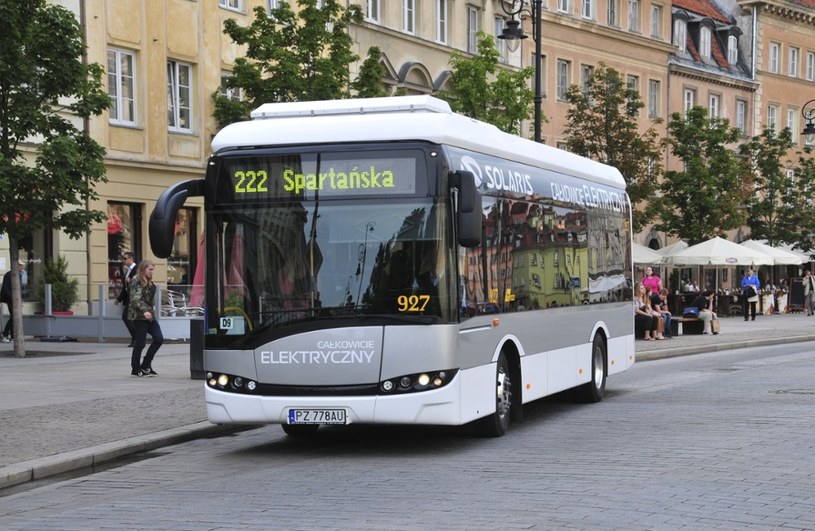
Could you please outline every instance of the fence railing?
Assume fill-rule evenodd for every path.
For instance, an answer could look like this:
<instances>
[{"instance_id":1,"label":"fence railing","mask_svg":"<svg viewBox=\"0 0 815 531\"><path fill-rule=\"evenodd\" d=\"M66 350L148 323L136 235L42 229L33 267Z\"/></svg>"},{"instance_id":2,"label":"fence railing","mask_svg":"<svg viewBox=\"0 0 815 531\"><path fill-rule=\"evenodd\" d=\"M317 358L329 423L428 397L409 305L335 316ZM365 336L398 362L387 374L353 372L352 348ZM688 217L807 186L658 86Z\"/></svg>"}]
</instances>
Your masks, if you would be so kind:
<instances>
[{"instance_id":1,"label":"fence railing","mask_svg":"<svg viewBox=\"0 0 815 531\"><path fill-rule=\"evenodd\" d=\"M46 284L45 289L44 314L23 315L24 333L28 336L32 335L39 338L68 340L73 338L92 339L103 342L109 339L130 339L129 334L121 318L121 311L109 312L110 301L105 296L106 286L100 284L98 301L94 302L89 309L90 315L64 315L52 312L51 297L51 284ZM195 319L201 320L204 308L190 306L182 303L188 302L188 298L181 298L171 292L176 290L170 290L157 286L156 311L165 339L189 341L191 321ZM4 324L9 315L3 315Z\"/></svg>"}]
</instances>

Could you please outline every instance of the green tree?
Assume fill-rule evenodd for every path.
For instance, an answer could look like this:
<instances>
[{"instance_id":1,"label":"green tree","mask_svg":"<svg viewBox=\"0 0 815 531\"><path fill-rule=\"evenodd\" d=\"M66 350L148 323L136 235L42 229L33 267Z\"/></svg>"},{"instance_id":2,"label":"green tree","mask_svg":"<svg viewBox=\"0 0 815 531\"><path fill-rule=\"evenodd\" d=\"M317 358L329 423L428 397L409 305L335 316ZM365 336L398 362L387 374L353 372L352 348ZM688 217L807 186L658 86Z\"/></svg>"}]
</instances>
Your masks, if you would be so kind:
<instances>
[{"instance_id":1,"label":"green tree","mask_svg":"<svg viewBox=\"0 0 815 531\"><path fill-rule=\"evenodd\" d=\"M566 99L570 105L565 132L568 149L575 153L618 168L626 180L628 193L634 206L633 231L638 232L652 220L653 213L651 208L645 208L652 196L661 173L660 156L660 144L655 127L661 123L661 119L652 119L649 126L644 132L640 132L639 119L640 112L644 105L637 90L626 85L618 71L599 62L584 87L573 85L567 90Z\"/></svg>"},{"instance_id":2,"label":"green tree","mask_svg":"<svg viewBox=\"0 0 815 531\"><path fill-rule=\"evenodd\" d=\"M672 114L668 126L668 136L664 141L671 154L683 162L684 171L667 171L660 185L661 197L654 199L662 221L654 225L657 229L695 244L743 225L747 216L743 207L750 194L749 183L742 181L737 156L732 146L739 137L739 130L730 127L727 120L719 118L709 118L706 109L694 106L685 116L679 113Z\"/></svg>"},{"instance_id":3,"label":"green tree","mask_svg":"<svg viewBox=\"0 0 815 531\"><path fill-rule=\"evenodd\" d=\"M91 225L105 220L105 212L86 209L87 202L98 198L93 185L106 180L103 148L75 124L102 112L110 106L110 100L102 86L103 68L98 63L88 64L82 59L85 52L82 29L73 13L62 7L48 4L45 0L0 0L0 17L5 27L0 34L0 232L8 236L11 264L17 263L21 240L47 225L64 231L69 237L78 238L87 233ZM16 356L25 357L22 322L19 277L12 274L14 321L14 350Z\"/></svg>"},{"instance_id":4,"label":"green tree","mask_svg":"<svg viewBox=\"0 0 815 531\"><path fill-rule=\"evenodd\" d=\"M245 46L247 56L237 58L231 76L223 81L228 88L243 90L242 101L234 101L217 91L212 95L215 106L214 116L220 127L249 118L250 112L261 104L274 102L307 101L349 98L355 94L360 97L383 96L381 54L378 48L370 48L356 79L351 82L350 65L360 59L352 50L353 43L348 30L350 24L363 22L361 7L353 4L344 9L338 0L324 0L319 8L317 0L298 0L298 11L294 11L289 2L282 2L267 14L265 6L255 7L253 24L243 27L232 18L224 21L224 31L236 44Z\"/></svg>"},{"instance_id":5,"label":"green tree","mask_svg":"<svg viewBox=\"0 0 815 531\"><path fill-rule=\"evenodd\" d=\"M797 152L797 161L793 167L792 197L790 202L794 205L794 214L795 226L786 231L783 241L792 245L806 252L812 252L815 247L815 159L812 155L812 148L807 145L802 152ZM799 193L795 194L796 188Z\"/></svg>"},{"instance_id":6,"label":"green tree","mask_svg":"<svg viewBox=\"0 0 815 531\"><path fill-rule=\"evenodd\" d=\"M527 83L533 74L533 69L529 67L516 71L499 67L499 53L491 36L479 32L477 36L477 54L468 58L458 51L454 52L449 62L452 72L448 81L450 88L448 92L439 96L448 101L453 111L478 120L495 125L502 131L513 134L519 134L522 121L529 118L531 113L530 106L534 96Z\"/></svg>"},{"instance_id":7,"label":"green tree","mask_svg":"<svg viewBox=\"0 0 815 531\"><path fill-rule=\"evenodd\" d=\"M812 191L798 186L797 179L787 177L787 168L794 165L787 155L793 147L792 132L787 127L777 134L773 128L765 128L761 135L753 137L750 141L741 145L739 151L744 158L742 162L742 175L744 180L752 181L754 194L747 200L750 208L747 223L754 239L766 239L771 246L781 242L795 242L798 234L798 228L803 219L801 210L805 197L812 198Z\"/></svg>"}]
</instances>

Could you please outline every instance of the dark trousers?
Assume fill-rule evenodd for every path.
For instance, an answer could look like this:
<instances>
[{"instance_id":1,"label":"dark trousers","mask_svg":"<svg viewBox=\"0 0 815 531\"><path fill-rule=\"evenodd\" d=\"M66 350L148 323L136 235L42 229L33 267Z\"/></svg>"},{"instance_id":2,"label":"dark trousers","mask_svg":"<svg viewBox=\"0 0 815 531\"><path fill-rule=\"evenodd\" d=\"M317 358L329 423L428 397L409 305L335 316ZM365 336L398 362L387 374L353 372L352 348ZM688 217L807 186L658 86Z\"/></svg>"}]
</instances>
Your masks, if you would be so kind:
<instances>
[{"instance_id":1,"label":"dark trousers","mask_svg":"<svg viewBox=\"0 0 815 531\"><path fill-rule=\"evenodd\" d=\"M12 303L8 302L7 304L9 316L3 330L3 336L6 337L11 338L13 333L13 322L14 316L13 312Z\"/></svg>"},{"instance_id":2,"label":"dark trousers","mask_svg":"<svg viewBox=\"0 0 815 531\"><path fill-rule=\"evenodd\" d=\"M748 321L748 309L753 320L755 319L756 313L756 309L757 301L752 302L748 301L747 297L744 297L743 306L743 311L744 319Z\"/></svg>"},{"instance_id":3,"label":"dark trousers","mask_svg":"<svg viewBox=\"0 0 815 531\"><path fill-rule=\"evenodd\" d=\"M131 343L134 343L135 339L135 329L132 321L127 318L128 313L128 309L126 305L123 307L122 318L123 322L127 329L131 339Z\"/></svg>"},{"instance_id":4,"label":"dark trousers","mask_svg":"<svg viewBox=\"0 0 815 531\"><path fill-rule=\"evenodd\" d=\"M152 361L156 353L163 343L163 337L161 329L157 321L136 320L131 322L134 327L134 345L131 358L131 368L135 371L144 368L151 368ZM151 343L143 359L140 364L141 355L146 343L146 337L149 332L152 339Z\"/></svg>"}]
</instances>

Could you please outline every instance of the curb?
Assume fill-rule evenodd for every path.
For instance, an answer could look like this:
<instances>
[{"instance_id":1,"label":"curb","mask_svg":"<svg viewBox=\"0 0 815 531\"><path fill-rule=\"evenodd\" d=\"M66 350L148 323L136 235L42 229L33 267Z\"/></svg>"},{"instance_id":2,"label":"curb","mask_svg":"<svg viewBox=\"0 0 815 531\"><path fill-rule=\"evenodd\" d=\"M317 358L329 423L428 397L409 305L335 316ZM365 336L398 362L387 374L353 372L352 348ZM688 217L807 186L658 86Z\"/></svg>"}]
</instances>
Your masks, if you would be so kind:
<instances>
[{"instance_id":1,"label":"curb","mask_svg":"<svg viewBox=\"0 0 815 531\"><path fill-rule=\"evenodd\" d=\"M0 490L25 483L50 477L60 474L95 466L131 455L200 438L252 428L253 426L234 426L214 425L206 420L198 423L149 434L132 437L109 443L22 462L0 468Z\"/></svg>"},{"instance_id":2,"label":"curb","mask_svg":"<svg viewBox=\"0 0 815 531\"><path fill-rule=\"evenodd\" d=\"M681 356L745 348L778 345L780 343L784 344L802 342L815 341L815 335L803 335L783 338L776 338L754 339L715 344L708 344L690 347L682 347L658 349L637 353L635 359L637 362L644 361L651 361Z\"/></svg>"}]
</instances>

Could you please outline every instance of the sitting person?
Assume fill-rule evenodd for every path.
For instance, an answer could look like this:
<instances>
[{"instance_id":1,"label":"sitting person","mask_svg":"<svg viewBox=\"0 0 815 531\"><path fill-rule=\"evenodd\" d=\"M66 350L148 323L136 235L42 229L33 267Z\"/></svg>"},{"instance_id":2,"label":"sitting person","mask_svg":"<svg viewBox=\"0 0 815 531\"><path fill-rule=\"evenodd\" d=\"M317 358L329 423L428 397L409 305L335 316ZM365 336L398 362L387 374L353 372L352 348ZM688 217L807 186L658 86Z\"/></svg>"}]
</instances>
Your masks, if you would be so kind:
<instances>
[{"instance_id":1,"label":"sitting person","mask_svg":"<svg viewBox=\"0 0 815 531\"><path fill-rule=\"evenodd\" d=\"M695 298L692 305L699 309L699 313L698 318L703 321L703 334L710 334L713 327L711 322L715 320L718 321L717 314L713 310L713 304L714 294L712 290L706 290ZM716 323L713 335L718 334L718 322Z\"/></svg>"},{"instance_id":2,"label":"sitting person","mask_svg":"<svg viewBox=\"0 0 815 531\"><path fill-rule=\"evenodd\" d=\"M661 319L651 308L647 296L647 288L641 284L638 284L636 295L634 299L634 310L635 328L642 328L644 331L644 339L651 340L664 339L661 334L659 328Z\"/></svg>"},{"instance_id":3,"label":"sitting person","mask_svg":"<svg viewBox=\"0 0 815 531\"><path fill-rule=\"evenodd\" d=\"M651 294L651 303L653 310L661 316L664 322L664 337L668 338L672 338L671 329L671 319L672 315L668 308L668 298L669 290L666 288L662 288L657 292Z\"/></svg>"}]
</instances>

